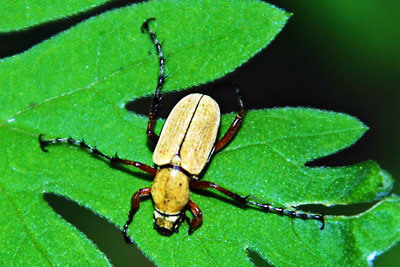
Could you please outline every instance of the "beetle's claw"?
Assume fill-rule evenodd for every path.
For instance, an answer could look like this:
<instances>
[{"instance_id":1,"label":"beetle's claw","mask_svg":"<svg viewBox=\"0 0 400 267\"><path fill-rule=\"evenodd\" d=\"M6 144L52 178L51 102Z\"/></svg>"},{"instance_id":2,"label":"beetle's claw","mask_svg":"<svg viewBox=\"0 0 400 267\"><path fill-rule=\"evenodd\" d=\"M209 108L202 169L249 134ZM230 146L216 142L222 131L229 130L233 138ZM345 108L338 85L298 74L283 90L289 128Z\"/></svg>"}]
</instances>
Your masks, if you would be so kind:
<instances>
[{"instance_id":1,"label":"beetle's claw","mask_svg":"<svg viewBox=\"0 0 400 267\"><path fill-rule=\"evenodd\" d=\"M39 144L40 142L40 147L43 152L48 152L48 151L45 147L47 146L48 142L44 140L43 139L44 134L43 136L43 134L39 134L38 138Z\"/></svg>"},{"instance_id":2,"label":"beetle's claw","mask_svg":"<svg viewBox=\"0 0 400 267\"><path fill-rule=\"evenodd\" d=\"M141 27L141 32L143 33L148 32L150 31L149 26L149 22L155 20L157 20L153 17L151 18L149 18L145 20Z\"/></svg>"}]
</instances>

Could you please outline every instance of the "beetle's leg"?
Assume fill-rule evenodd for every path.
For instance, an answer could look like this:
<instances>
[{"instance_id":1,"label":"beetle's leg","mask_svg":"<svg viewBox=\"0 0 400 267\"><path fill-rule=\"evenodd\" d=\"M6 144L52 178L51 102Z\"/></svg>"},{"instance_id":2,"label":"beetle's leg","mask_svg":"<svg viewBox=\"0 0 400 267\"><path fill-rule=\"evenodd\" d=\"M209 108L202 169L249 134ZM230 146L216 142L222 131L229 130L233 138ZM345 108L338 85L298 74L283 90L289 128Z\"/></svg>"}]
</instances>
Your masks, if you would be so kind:
<instances>
[{"instance_id":1,"label":"beetle's leg","mask_svg":"<svg viewBox=\"0 0 400 267\"><path fill-rule=\"evenodd\" d=\"M203 221L202 213L198 206L191 200L189 200L188 205L188 206L194 217L189 223L189 235L191 235L196 229L200 227Z\"/></svg>"},{"instance_id":2,"label":"beetle's leg","mask_svg":"<svg viewBox=\"0 0 400 267\"><path fill-rule=\"evenodd\" d=\"M245 115L246 111L244 107L243 97L242 95L239 87L236 87L236 93L238 97L238 99L240 110L238 114L236 116L233 122L228 130L222 138L217 142L215 146L214 153L216 153L223 149L237 133L239 129Z\"/></svg>"},{"instance_id":3,"label":"beetle's leg","mask_svg":"<svg viewBox=\"0 0 400 267\"><path fill-rule=\"evenodd\" d=\"M239 202L244 204L248 204L256 206L268 211L274 212L279 214L302 219L311 219L321 221L322 225L320 229L323 230L325 225L324 215L310 214L303 213L296 211L288 210L281 208L274 207L269 204L264 204L249 200L249 196L243 197L224 188L214 183L206 181L200 181L192 180L190 184L190 188L212 188L217 190L235 200Z\"/></svg>"},{"instance_id":4,"label":"beetle's leg","mask_svg":"<svg viewBox=\"0 0 400 267\"><path fill-rule=\"evenodd\" d=\"M179 228L183 221L189 222L187 223L190 224L190 220L188 216L185 214L185 210L183 210L180 215L179 219L175 222L174 227L174 229L175 233L179 233Z\"/></svg>"},{"instance_id":5,"label":"beetle's leg","mask_svg":"<svg viewBox=\"0 0 400 267\"><path fill-rule=\"evenodd\" d=\"M134 193L131 199L131 207L128 218L123 228L122 233L126 242L131 244L133 243L129 237L127 235L127 230L133 219L133 217L139 208L140 204L140 201L142 197L146 197L150 195L151 193L151 187L146 187L148 188L143 188Z\"/></svg>"},{"instance_id":6,"label":"beetle's leg","mask_svg":"<svg viewBox=\"0 0 400 267\"><path fill-rule=\"evenodd\" d=\"M165 60L164 55L163 57L162 47L155 34L150 30L149 26L149 22L156 19L154 18L148 18L143 24L141 29L143 33L147 33L151 39L158 53L159 63L160 68L156 90L154 95L150 109L149 116L149 120L147 130L147 136L155 145L160 137L154 132L154 128L156 120L157 114L160 108L160 104L162 97L161 90L165 82L166 76L164 72L164 68Z\"/></svg>"},{"instance_id":7,"label":"beetle's leg","mask_svg":"<svg viewBox=\"0 0 400 267\"><path fill-rule=\"evenodd\" d=\"M87 149L92 153L96 155L100 156L109 160L111 164L119 163L121 164L130 165L135 167L143 171L156 176L157 171L155 168L139 162L129 160L121 159L116 154L114 157L108 156L99 151L96 147L92 147L86 144L84 140L80 141L75 140L71 138L58 138L46 140L43 140L43 134L40 134L38 138L42 151L47 152L46 146L53 144L62 143L66 143L79 146L82 148Z\"/></svg>"}]
</instances>

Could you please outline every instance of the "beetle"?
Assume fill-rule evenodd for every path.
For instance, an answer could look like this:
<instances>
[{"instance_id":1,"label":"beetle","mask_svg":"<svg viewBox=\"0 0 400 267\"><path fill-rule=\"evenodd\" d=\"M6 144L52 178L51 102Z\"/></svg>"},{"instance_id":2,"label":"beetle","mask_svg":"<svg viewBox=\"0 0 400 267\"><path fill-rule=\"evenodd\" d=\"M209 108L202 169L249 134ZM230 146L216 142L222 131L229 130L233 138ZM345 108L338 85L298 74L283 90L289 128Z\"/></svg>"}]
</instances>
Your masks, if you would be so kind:
<instances>
[{"instance_id":1,"label":"beetle","mask_svg":"<svg viewBox=\"0 0 400 267\"><path fill-rule=\"evenodd\" d=\"M153 161L156 167L152 167L142 163L120 158L116 155L112 157L104 154L95 147L90 146L83 141L78 141L71 138L59 138L44 140L41 133L38 138L42 151L47 152L46 146L57 143L67 143L78 146L110 161L111 164L121 164L130 165L155 176L151 187L143 188L134 193L131 199L131 206L128 219L123 228L122 232L126 241L132 243L127 234L127 230L133 219L134 215L139 208L141 199L151 195L154 203L154 226L162 235L169 235L178 231L180 224L184 221L189 222L189 235L201 226L203 219L201 209L190 199L190 189L201 189L208 188L215 189L227 196L244 205L251 205L256 206L266 211L301 219L311 219L320 221L322 225L320 229L324 228L325 223L323 215L309 214L287 209L274 207L270 205L253 201L251 197L243 197L211 182L199 180L199 176L210 159L217 153L227 146L238 131L246 113L240 91L236 89L240 110L227 131L221 139L217 141L217 136L220 124L220 112L218 104L209 96L197 93L188 95L179 101L168 116L160 135L153 132L162 97L161 90L165 82L166 77L164 69L165 61L161 45L156 36L150 29L149 24L154 18L145 20L141 28L143 33L147 33L153 43L158 54L160 68L156 90L151 104L147 129L146 133L150 141L156 145L153 155ZM185 213L188 208L193 215L193 219L189 220Z\"/></svg>"}]
</instances>

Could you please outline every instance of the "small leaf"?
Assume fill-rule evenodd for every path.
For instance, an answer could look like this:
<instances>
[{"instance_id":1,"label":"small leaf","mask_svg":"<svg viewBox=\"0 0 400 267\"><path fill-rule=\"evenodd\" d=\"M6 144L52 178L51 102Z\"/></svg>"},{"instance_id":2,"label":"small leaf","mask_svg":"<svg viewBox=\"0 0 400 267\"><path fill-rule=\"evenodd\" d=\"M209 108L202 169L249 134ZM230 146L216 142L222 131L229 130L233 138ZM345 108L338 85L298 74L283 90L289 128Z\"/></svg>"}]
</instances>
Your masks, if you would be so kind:
<instances>
[{"instance_id":1,"label":"small leaf","mask_svg":"<svg viewBox=\"0 0 400 267\"><path fill-rule=\"evenodd\" d=\"M25 1L8 1L2 0L0 3L0 32L10 32L25 29L39 24L64 18L80 13L93 8L107 2L107 0L90 0L80 1L76 0L40 1L35 0Z\"/></svg>"}]
</instances>

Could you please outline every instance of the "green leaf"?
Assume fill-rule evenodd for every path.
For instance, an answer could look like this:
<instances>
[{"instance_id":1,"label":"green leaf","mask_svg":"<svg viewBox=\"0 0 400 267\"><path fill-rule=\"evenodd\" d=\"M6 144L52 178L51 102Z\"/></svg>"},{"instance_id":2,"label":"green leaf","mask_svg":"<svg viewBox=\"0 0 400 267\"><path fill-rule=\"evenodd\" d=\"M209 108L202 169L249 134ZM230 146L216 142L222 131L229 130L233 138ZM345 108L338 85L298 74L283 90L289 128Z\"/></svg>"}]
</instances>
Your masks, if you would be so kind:
<instances>
[{"instance_id":1,"label":"green leaf","mask_svg":"<svg viewBox=\"0 0 400 267\"><path fill-rule=\"evenodd\" d=\"M24 1L12 1L0 0L0 32L7 32L21 30L43 23L56 20L57 19L65 18L88 10L107 2L106 0L97 0L73 1L69 0L47 1L34 0Z\"/></svg>"},{"instance_id":2,"label":"green leaf","mask_svg":"<svg viewBox=\"0 0 400 267\"><path fill-rule=\"evenodd\" d=\"M152 165L151 154L145 134L147 118L127 112L124 107L126 101L153 94L158 72L157 56L148 37L140 32L141 23L150 16L158 19L151 25L160 40L165 40L163 50L167 56L167 68L170 75L165 90L171 91L214 80L235 69L268 44L282 28L290 15L262 1L170 1L150 2L109 12L85 22L20 55L0 61L0 122L1 152L0 208L1 212L0 261L1 265L79 265L108 264L107 260L85 236L56 215L43 199L43 192L59 194L89 208L122 228L127 218L131 194L140 188L151 186L152 177L132 168L110 168L108 162L90 156L79 148L66 145L50 146L47 154L40 150L37 138L40 132L49 138L60 136L82 139L110 156L117 151L120 156ZM355 216L327 216L326 230L319 231L320 222L299 220L263 212L254 208L243 209L225 198L212 193L192 192L192 198L203 210L204 224L192 236L187 235L188 225L182 224L180 233L170 237L160 236L152 227L152 201L143 201L128 232L142 251L158 265L230 265L251 265L246 249L254 250L274 265L363 265L367 265L371 255L385 251L399 239L400 219L400 199L394 195L388 196L392 187L392 178L372 161L346 167L329 168L305 167L305 163L347 147L357 141L367 127L348 115L302 108L284 108L249 112L239 134L228 148L214 157L203 179L219 183L240 194L251 194L277 205L294 206L309 203L319 203L327 205L379 201L373 208ZM222 132L227 128L233 117L223 115Z\"/></svg>"},{"instance_id":3,"label":"green leaf","mask_svg":"<svg viewBox=\"0 0 400 267\"><path fill-rule=\"evenodd\" d=\"M4 88L18 88L18 90L0 92L0 99L9 104L7 108L0 111L0 116L9 118L10 114L19 113L38 104L46 104L48 99L57 98L62 95L67 97L88 91L104 91L101 96L115 106L120 106L132 99L151 94L155 86L155 78L158 74L158 60L148 36L140 32L140 27L146 18L154 17L158 19L152 25L159 39L164 42L164 48L167 59L167 70L169 78L164 91L176 90L211 81L230 72L245 62L269 43L279 32L289 17L287 13L270 5L255 1L226 1L157 1L109 12L89 20L37 46L25 53L2 61L3 66L0 70L1 84Z\"/></svg>"},{"instance_id":4,"label":"green leaf","mask_svg":"<svg viewBox=\"0 0 400 267\"><path fill-rule=\"evenodd\" d=\"M206 176L224 186L235 188L243 188L242 195L248 194L262 196L266 201L281 205L295 205L315 203L320 203L328 206L332 205L368 202L380 199L391 191L393 184L392 178L373 161L369 161L345 167L305 167L306 163L318 158L334 153L356 142L368 128L356 119L344 114L301 108L282 108L268 110L254 111L246 116L246 121L237 138L221 153L212 162ZM226 165L230 166L231 173L228 178L224 176ZM241 177L248 177L256 182L251 184ZM243 170L243 165L236 162L245 162L249 167ZM250 155L265 155L262 157L255 157Z\"/></svg>"}]
</instances>

